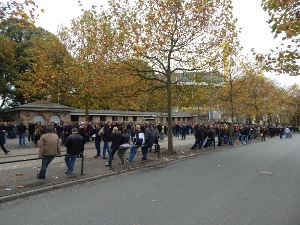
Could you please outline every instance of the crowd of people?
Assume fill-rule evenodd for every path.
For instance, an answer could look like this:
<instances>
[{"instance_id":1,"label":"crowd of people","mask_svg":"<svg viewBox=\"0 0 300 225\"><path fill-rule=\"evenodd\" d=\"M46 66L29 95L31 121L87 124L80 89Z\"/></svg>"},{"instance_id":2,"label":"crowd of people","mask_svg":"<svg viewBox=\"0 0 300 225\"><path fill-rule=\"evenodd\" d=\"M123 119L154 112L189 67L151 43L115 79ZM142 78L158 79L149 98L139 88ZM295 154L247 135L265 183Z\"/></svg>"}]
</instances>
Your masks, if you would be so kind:
<instances>
[{"instance_id":1,"label":"crowd of people","mask_svg":"<svg viewBox=\"0 0 300 225\"><path fill-rule=\"evenodd\" d=\"M217 138L217 146L222 146L225 145L232 146L237 143L248 145L252 140L257 140L258 138L262 141L265 141L267 136L271 138L275 136L279 136L282 140L283 136L286 138L291 138L293 132L299 132L299 127L277 126L250 125L244 124L222 123L217 123L212 125L204 124L196 124L191 131L195 136L195 144L190 149L202 148L206 148L210 146L214 147L216 146L215 142ZM175 137L176 135L176 127L173 128Z\"/></svg>"},{"instance_id":2,"label":"crowd of people","mask_svg":"<svg viewBox=\"0 0 300 225\"><path fill-rule=\"evenodd\" d=\"M184 141L187 135L194 135L195 139L195 143L191 147L192 150L226 145L231 146L238 143L248 145L251 141L259 138L261 141L265 141L267 136L271 137L278 136L281 138L291 138L293 132L299 132L299 127L251 125L227 123L202 124L192 123L175 123L170 129L166 124L160 123L156 124L152 123L112 123L110 120L105 123L97 123L89 122L73 123L65 122L42 124L39 122L31 122L26 126L24 123L16 124L12 122L7 123L0 120L0 130L1 132L0 145L6 155L11 152L5 148L6 139L19 138L19 145L24 148L27 141L39 146L39 157L42 158L42 165L40 173L36 175L41 179L45 179L46 169L55 156L61 154L60 146L66 146L68 155L64 157L68 169L65 174L71 174L77 157L83 157L84 145L93 139L96 151L95 158L100 158L107 159L106 165L109 169L113 169L112 163L116 152L120 160L119 165L124 165L124 162L131 163L135 156L139 148L141 148L142 156L142 160L146 160L154 145L154 152L157 152L159 146L157 141L162 140L171 130L173 136ZM129 155L125 160L126 151L129 150ZM103 143L102 150L101 156L101 143Z\"/></svg>"}]
</instances>

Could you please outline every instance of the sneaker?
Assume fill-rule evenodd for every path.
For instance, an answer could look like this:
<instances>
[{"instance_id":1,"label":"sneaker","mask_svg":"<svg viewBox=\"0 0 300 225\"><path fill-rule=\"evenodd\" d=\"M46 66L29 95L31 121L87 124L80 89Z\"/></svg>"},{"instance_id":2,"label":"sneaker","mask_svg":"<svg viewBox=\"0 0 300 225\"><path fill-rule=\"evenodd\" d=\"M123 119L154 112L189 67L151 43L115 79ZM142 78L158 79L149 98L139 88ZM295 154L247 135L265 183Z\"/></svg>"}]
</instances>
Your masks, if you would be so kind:
<instances>
[{"instance_id":1,"label":"sneaker","mask_svg":"<svg viewBox=\"0 0 300 225\"><path fill-rule=\"evenodd\" d=\"M6 155L10 153L10 150L7 150L5 153Z\"/></svg>"},{"instance_id":2,"label":"sneaker","mask_svg":"<svg viewBox=\"0 0 300 225\"><path fill-rule=\"evenodd\" d=\"M105 166L109 166L109 162L107 162L106 161Z\"/></svg>"},{"instance_id":3,"label":"sneaker","mask_svg":"<svg viewBox=\"0 0 300 225\"><path fill-rule=\"evenodd\" d=\"M130 163L132 162L128 160L130 159L126 158L126 162L128 163Z\"/></svg>"},{"instance_id":4,"label":"sneaker","mask_svg":"<svg viewBox=\"0 0 300 225\"><path fill-rule=\"evenodd\" d=\"M107 169L115 171L116 170L112 167L110 167Z\"/></svg>"},{"instance_id":5,"label":"sneaker","mask_svg":"<svg viewBox=\"0 0 300 225\"><path fill-rule=\"evenodd\" d=\"M100 156L96 155L95 154L94 158L100 158Z\"/></svg>"}]
</instances>

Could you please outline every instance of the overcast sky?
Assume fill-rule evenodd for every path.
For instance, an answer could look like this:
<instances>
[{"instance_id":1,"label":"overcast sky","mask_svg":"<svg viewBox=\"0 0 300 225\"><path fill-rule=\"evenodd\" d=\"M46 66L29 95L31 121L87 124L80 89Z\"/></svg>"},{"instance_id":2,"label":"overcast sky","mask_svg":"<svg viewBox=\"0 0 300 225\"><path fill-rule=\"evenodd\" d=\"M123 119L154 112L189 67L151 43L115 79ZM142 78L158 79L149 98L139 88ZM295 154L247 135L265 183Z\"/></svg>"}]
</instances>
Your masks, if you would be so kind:
<instances>
[{"instance_id":1,"label":"overcast sky","mask_svg":"<svg viewBox=\"0 0 300 225\"><path fill-rule=\"evenodd\" d=\"M260 6L261 0L232 0L234 7L234 15L238 20L238 27L242 28L242 32L240 38L245 54L250 53L251 48L254 48L256 52L267 53L270 49L274 48L282 42L279 40L274 40L269 25L265 22L269 19L267 13L262 10ZM63 24L64 26L68 26L71 19L78 17L81 13L77 0L53 0L49 1L41 0L35 0L40 9L44 9L46 12L40 15L36 23L37 26L40 26L49 31L57 35L57 29L59 25ZM278 81L282 86L287 85L291 85L295 83L300 84L300 76L292 77L286 75L272 76L270 74L267 76ZM84 8L89 9L93 4L97 6L105 4L106 0L81 0Z\"/></svg>"}]
</instances>

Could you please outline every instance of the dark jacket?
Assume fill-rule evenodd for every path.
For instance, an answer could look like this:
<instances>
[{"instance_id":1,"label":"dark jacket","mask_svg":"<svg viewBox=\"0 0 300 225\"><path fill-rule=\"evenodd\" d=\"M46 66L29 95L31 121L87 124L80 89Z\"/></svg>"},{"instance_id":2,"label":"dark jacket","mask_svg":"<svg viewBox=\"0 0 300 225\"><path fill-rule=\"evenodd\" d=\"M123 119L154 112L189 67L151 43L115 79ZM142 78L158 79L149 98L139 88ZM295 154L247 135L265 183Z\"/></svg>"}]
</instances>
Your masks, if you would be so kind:
<instances>
[{"instance_id":1,"label":"dark jacket","mask_svg":"<svg viewBox=\"0 0 300 225\"><path fill-rule=\"evenodd\" d=\"M244 127L242 131L242 135L250 135L250 129L247 125L246 127Z\"/></svg>"},{"instance_id":2,"label":"dark jacket","mask_svg":"<svg viewBox=\"0 0 300 225\"><path fill-rule=\"evenodd\" d=\"M197 128L199 129L195 131L195 139L199 141L201 140L202 142L204 139L204 133L202 128Z\"/></svg>"},{"instance_id":3,"label":"dark jacket","mask_svg":"<svg viewBox=\"0 0 300 225\"><path fill-rule=\"evenodd\" d=\"M27 129L27 127L23 124L21 123L17 128L17 129L20 135L20 133L25 133Z\"/></svg>"},{"instance_id":4,"label":"dark jacket","mask_svg":"<svg viewBox=\"0 0 300 225\"><path fill-rule=\"evenodd\" d=\"M212 128L210 128L207 134L207 137L211 139L214 139L216 136L216 131Z\"/></svg>"},{"instance_id":5,"label":"dark jacket","mask_svg":"<svg viewBox=\"0 0 300 225\"><path fill-rule=\"evenodd\" d=\"M28 130L30 133L34 133L35 129L35 124L31 123L28 125Z\"/></svg>"},{"instance_id":6,"label":"dark jacket","mask_svg":"<svg viewBox=\"0 0 300 225\"><path fill-rule=\"evenodd\" d=\"M139 130L136 130L135 133L134 140L133 141L135 145L137 145L141 146L144 142L144 138L145 137L141 138L140 139L140 134L143 134L144 133ZM142 136L144 135L141 135L141 137Z\"/></svg>"},{"instance_id":7,"label":"dark jacket","mask_svg":"<svg viewBox=\"0 0 300 225\"><path fill-rule=\"evenodd\" d=\"M100 141L101 141L101 136L99 134L100 128L95 128L93 129L93 133L95 136L95 140Z\"/></svg>"},{"instance_id":8,"label":"dark jacket","mask_svg":"<svg viewBox=\"0 0 300 225\"><path fill-rule=\"evenodd\" d=\"M144 135L145 139L145 144L149 145L153 145L155 141L155 133L154 129L150 129L152 130L146 130Z\"/></svg>"},{"instance_id":9,"label":"dark jacket","mask_svg":"<svg viewBox=\"0 0 300 225\"><path fill-rule=\"evenodd\" d=\"M120 146L121 140L121 134L119 133L113 133L115 132L111 133L109 141L111 141L111 149L114 150L118 150Z\"/></svg>"},{"instance_id":10,"label":"dark jacket","mask_svg":"<svg viewBox=\"0 0 300 225\"><path fill-rule=\"evenodd\" d=\"M83 127L81 125L78 130L78 134L83 137L83 140L85 144L86 138L86 133Z\"/></svg>"},{"instance_id":11,"label":"dark jacket","mask_svg":"<svg viewBox=\"0 0 300 225\"><path fill-rule=\"evenodd\" d=\"M82 153L84 150L84 140L82 136L77 133L76 133L69 136L68 137L65 142L65 146L67 147L67 154L76 155Z\"/></svg>"},{"instance_id":12,"label":"dark jacket","mask_svg":"<svg viewBox=\"0 0 300 225\"><path fill-rule=\"evenodd\" d=\"M104 133L102 137L102 139L104 142L108 142L110 140L110 136L112 131L112 125L110 128L107 123L106 125L105 123L104 128Z\"/></svg>"},{"instance_id":13,"label":"dark jacket","mask_svg":"<svg viewBox=\"0 0 300 225\"><path fill-rule=\"evenodd\" d=\"M120 144L122 145L123 144L127 144L128 143L129 145L130 141L130 135L128 133L125 133L121 134L121 140Z\"/></svg>"},{"instance_id":14,"label":"dark jacket","mask_svg":"<svg viewBox=\"0 0 300 225\"><path fill-rule=\"evenodd\" d=\"M187 132L187 128L184 124L181 128L181 130L182 134L186 134Z\"/></svg>"}]
</instances>

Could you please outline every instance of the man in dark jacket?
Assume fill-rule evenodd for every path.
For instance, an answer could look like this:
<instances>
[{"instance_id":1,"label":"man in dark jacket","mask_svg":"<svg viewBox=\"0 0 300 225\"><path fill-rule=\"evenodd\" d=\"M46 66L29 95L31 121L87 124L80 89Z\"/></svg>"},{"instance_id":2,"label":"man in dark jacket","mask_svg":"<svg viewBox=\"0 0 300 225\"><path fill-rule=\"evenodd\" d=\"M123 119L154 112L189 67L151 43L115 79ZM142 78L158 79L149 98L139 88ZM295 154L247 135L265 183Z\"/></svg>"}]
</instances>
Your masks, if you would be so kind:
<instances>
[{"instance_id":1,"label":"man in dark jacket","mask_svg":"<svg viewBox=\"0 0 300 225\"><path fill-rule=\"evenodd\" d=\"M112 127L111 121L107 121L107 122L104 126L104 130L103 132L102 139L104 143L103 149L102 153L103 159L106 159L106 152L107 152L109 156L110 152L110 148L109 144L110 140L110 135L112 131L113 128Z\"/></svg>"},{"instance_id":2,"label":"man in dark jacket","mask_svg":"<svg viewBox=\"0 0 300 225\"><path fill-rule=\"evenodd\" d=\"M19 145L25 147L25 134L27 129L26 125L25 125L21 122L19 126L17 126L18 133L19 137Z\"/></svg>"},{"instance_id":3,"label":"man in dark jacket","mask_svg":"<svg viewBox=\"0 0 300 225\"><path fill-rule=\"evenodd\" d=\"M70 174L74 171L73 170L77 156L83 153L84 149L84 141L82 136L78 134L78 129L76 128L72 128L72 135L68 136L68 137L65 142L65 146L67 147L67 154L70 154L65 156L65 161L68 169L67 170L65 173L66 174Z\"/></svg>"},{"instance_id":4,"label":"man in dark jacket","mask_svg":"<svg viewBox=\"0 0 300 225\"><path fill-rule=\"evenodd\" d=\"M33 141L34 141L34 138L35 126L34 122L30 122L28 126L28 142Z\"/></svg>"},{"instance_id":5,"label":"man in dark jacket","mask_svg":"<svg viewBox=\"0 0 300 225\"><path fill-rule=\"evenodd\" d=\"M155 141L155 132L153 128L152 129L151 125L148 125L145 131L144 137L145 139L145 141L141 149L142 151L142 156L143 154L142 160L147 160L147 156L148 150L150 147L151 149Z\"/></svg>"},{"instance_id":6,"label":"man in dark jacket","mask_svg":"<svg viewBox=\"0 0 300 225\"><path fill-rule=\"evenodd\" d=\"M10 150L7 150L4 145L5 133L3 130L0 130L0 146L6 155L7 154L10 152Z\"/></svg>"}]
</instances>

